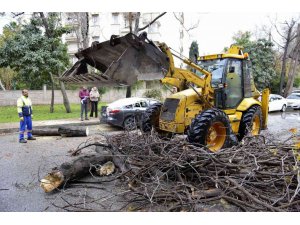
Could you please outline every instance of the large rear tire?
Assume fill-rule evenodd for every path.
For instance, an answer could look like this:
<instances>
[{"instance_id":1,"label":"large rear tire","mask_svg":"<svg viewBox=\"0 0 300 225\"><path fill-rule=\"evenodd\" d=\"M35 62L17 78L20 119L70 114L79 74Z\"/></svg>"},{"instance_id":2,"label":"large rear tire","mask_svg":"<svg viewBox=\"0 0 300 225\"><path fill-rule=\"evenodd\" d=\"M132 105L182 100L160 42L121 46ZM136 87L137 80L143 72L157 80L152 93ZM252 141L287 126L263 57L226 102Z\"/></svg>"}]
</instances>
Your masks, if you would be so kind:
<instances>
[{"instance_id":1,"label":"large rear tire","mask_svg":"<svg viewBox=\"0 0 300 225\"><path fill-rule=\"evenodd\" d=\"M162 105L162 103L155 103L146 109L145 113L143 114L142 121L142 126L141 128L143 132L150 132L152 129L153 128L156 130L160 129L159 128L159 117Z\"/></svg>"},{"instance_id":2,"label":"large rear tire","mask_svg":"<svg viewBox=\"0 0 300 225\"><path fill-rule=\"evenodd\" d=\"M152 128L158 133L158 137L164 139L168 140L168 139L172 138L173 134L173 133L165 131L159 129L159 118L162 105L162 103L155 103L146 110L143 116L142 121L142 128L141 126L142 131L146 133L151 131L152 129Z\"/></svg>"},{"instance_id":3,"label":"large rear tire","mask_svg":"<svg viewBox=\"0 0 300 225\"><path fill-rule=\"evenodd\" d=\"M243 114L239 129L239 133L238 138L240 142L249 132L254 136L259 134L261 130L262 124L262 115L261 108L259 105L256 105L252 106Z\"/></svg>"},{"instance_id":4,"label":"large rear tire","mask_svg":"<svg viewBox=\"0 0 300 225\"><path fill-rule=\"evenodd\" d=\"M205 146L211 151L215 152L223 148L229 147L231 142L230 141L231 130L230 123L228 116L220 109L213 108L209 109L203 111L194 118L187 132L187 137L188 141L192 143L198 145Z\"/></svg>"}]
</instances>

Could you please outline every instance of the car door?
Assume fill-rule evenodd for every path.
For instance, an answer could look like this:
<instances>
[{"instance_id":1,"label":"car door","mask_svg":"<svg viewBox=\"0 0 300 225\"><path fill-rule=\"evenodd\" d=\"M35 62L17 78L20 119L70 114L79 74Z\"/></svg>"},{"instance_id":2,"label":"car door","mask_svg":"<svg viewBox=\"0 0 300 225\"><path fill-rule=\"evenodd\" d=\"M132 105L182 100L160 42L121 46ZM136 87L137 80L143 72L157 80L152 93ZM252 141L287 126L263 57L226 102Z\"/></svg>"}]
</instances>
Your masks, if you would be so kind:
<instances>
[{"instance_id":1,"label":"car door","mask_svg":"<svg viewBox=\"0 0 300 225\"><path fill-rule=\"evenodd\" d=\"M283 106L285 105L285 101L283 97L278 95L277 97L278 101L277 99L278 102L277 107L278 105L278 110L282 110Z\"/></svg>"},{"instance_id":2,"label":"car door","mask_svg":"<svg viewBox=\"0 0 300 225\"><path fill-rule=\"evenodd\" d=\"M269 111L272 112L270 111L275 111L276 110L276 106L275 97L273 96L271 96L269 102Z\"/></svg>"},{"instance_id":3,"label":"car door","mask_svg":"<svg viewBox=\"0 0 300 225\"><path fill-rule=\"evenodd\" d=\"M274 98L274 102L273 100L274 104L274 108L276 112L277 111L281 109L281 105L280 98L276 95Z\"/></svg>"}]
</instances>

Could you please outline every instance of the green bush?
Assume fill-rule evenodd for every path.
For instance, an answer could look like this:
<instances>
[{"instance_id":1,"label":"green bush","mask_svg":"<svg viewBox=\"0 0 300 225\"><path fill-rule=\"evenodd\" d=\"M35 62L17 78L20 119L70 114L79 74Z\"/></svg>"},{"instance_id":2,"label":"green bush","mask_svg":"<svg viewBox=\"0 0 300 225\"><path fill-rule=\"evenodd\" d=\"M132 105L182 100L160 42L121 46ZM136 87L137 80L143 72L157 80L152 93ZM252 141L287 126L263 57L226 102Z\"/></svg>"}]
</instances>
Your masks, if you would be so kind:
<instances>
[{"instance_id":1,"label":"green bush","mask_svg":"<svg viewBox=\"0 0 300 225\"><path fill-rule=\"evenodd\" d=\"M153 98L158 100L162 100L162 95L161 90L157 89L149 89L151 90L146 90L143 95L144 97L149 98Z\"/></svg>"}]
</instances>

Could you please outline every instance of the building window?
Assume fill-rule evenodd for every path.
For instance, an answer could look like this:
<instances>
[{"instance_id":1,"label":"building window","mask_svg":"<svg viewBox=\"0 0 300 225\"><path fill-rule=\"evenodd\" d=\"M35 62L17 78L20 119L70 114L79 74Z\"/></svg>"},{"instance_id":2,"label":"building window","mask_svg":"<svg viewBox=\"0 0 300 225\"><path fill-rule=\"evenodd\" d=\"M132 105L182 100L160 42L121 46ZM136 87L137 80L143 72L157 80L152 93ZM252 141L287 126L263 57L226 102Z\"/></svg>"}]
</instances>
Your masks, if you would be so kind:
<instances>
[{"instance_id":1,"label":"building window","mask_svg":"<svg viewBox=\"0 0 300 225\"><path fill-rule=\"evenodd\" d=\"M92 21L93 25L97 25L99 20L99 15L95 14L93 15L92 16Z\"/></svg>"},{"instance_id":2,"label":"building window","mask_svg":"<svg viewBox=\"0 0 300 225\"><path fill-rule=\"evenodd\" d=\"M119 24L119 14L117 13L112 13L112 24Z\"/></svg>"},{"instance_id":3,"label":"building window","mask_svg":"<svg viewBox=\"0 0 300 225\"><path fill-rule=\"evenodd\" d=\"M98 36L93 36L92 39L93 43L95 41L100 42L100 37Z\"/></svg>"},{"instance_id":4,"label":"building window","mask_svg":"<svg viewBox=\"0 0 300 225\"><path fill-rule=\"evenodd\" d=\"M148 33L158 33L158 24L156 23L153 24L148 27Z\"/></svg>"}]
</instances>

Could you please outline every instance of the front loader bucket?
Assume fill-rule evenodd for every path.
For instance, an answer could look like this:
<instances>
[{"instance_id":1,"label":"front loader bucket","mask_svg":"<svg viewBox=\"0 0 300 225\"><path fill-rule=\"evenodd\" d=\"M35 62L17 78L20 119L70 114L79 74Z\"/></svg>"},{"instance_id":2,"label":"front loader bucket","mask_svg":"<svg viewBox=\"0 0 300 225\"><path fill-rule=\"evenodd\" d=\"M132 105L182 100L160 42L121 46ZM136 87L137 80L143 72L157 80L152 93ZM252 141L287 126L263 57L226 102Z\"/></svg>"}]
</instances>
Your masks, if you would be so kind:
<instances>
[{"instance_id":1,"label":"front loader bucket","mask_svg":"<svg viewBox=\"0 0 300 225\"><path fill-rule=\"evenodd\" d=\"M168 71L169 67L168 57L157 47L150 41L146 42L145 38L137 36L131 33L121 37L112 36L110 41L94 44L90 47L75 54L79 60L75 63L73 67L64 73L61 79L63 81L71 83L76 83L100 85L132 85L138 80L153 80L160 79L164 77L163 73ZM101 72L101 74L94 74L88 73L87 64L95 68Z\"/></svg>"}]
</instances>

